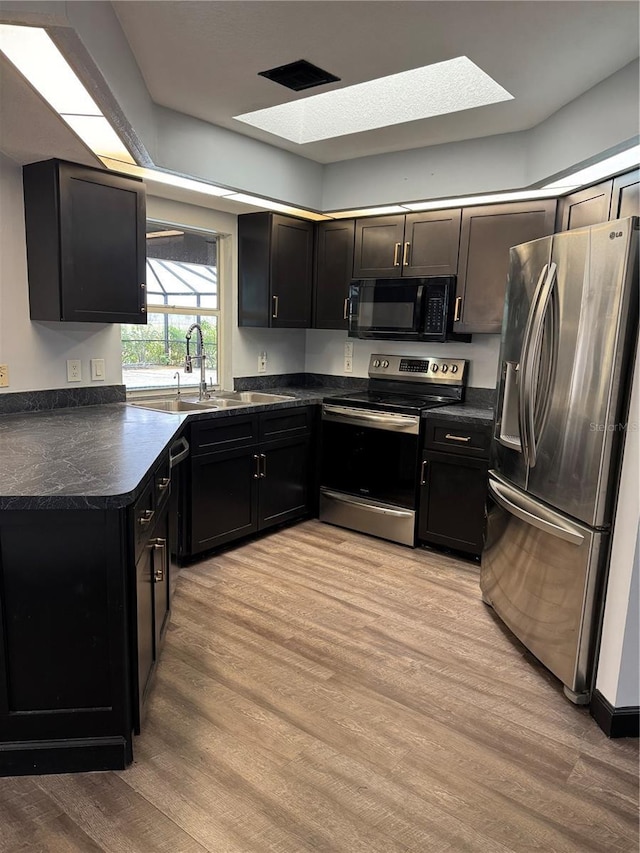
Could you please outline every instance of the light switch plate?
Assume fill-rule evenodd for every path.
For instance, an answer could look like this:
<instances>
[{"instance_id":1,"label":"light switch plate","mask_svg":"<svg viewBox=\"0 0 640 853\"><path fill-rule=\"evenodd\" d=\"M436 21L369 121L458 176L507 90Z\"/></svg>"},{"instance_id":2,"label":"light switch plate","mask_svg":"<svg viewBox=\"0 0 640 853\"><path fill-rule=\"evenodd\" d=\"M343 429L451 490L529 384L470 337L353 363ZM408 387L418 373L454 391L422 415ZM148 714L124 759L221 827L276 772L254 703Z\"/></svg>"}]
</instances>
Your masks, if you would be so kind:
<instances>
[{"instance_id":1,"label":"light switch plate","mask_svg":"<svg viewBox=\"0 0 640 853\"><path fill-rule=\"evenodd\" d=\"M91 377L92 381L105 381L105 360L101 358L93 358L90 360L91 368Z\"/></svg>"},{"instance_id":2,"label":"light switch plate","mask_svg":"<svg viewBox=\"0 0 640 853\"><path fill-rule=\"evenodd\" d=\"M8 365L4 364L0 364L0 387L9 387L9 372Z\"/></svg>"}]
</instances>

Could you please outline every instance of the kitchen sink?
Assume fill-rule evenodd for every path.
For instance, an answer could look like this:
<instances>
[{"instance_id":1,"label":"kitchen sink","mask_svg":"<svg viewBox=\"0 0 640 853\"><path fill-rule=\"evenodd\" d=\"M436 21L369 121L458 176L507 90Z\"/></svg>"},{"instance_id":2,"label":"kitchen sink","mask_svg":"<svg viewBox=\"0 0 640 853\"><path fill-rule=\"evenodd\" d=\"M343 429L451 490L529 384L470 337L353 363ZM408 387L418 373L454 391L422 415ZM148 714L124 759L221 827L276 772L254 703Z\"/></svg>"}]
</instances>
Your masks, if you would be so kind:
<instances>
[{"instance_id":1,"label":"kitchen sink","mask_svg":"<svg viewBox=\"0 0 640 853\"><path fill-rule=\"evenodd\" d=\"M130 403L130 405L154 410L179 414L187 412L214 410L221 408L218 402L210 401L185 400L173 398L171 399L159 399L134 402Z\"/></svg>"},{"instance_id":2,"label":"kitchen sink","mask_svg":"<svg viewBox=\"0 0 640 853\"><path fill-rule=\"evenodd\" d=\"M266 392L248 391L234 391L232 392L220 392L212 395L212 399L221 400L237 401L243 404L265 404L279 402L283 402L295 399L292 395L271 394Z\"/></svg>"},{"instance_id":3,"label":"kitchen sink","mask_svg":"<svg viewBox=\"0 0 640 853\"><path fill-rule=\"evenodd\" d=\"M158 398L131 402L130 405L153 410L178 414L187 412L208 411L279 402L296 399L292 396L250 391L240 392L220 392L212 395L210 399L201 401L194 399L189 400L173 396L169 399L165 398Z\"/></svg>"}]
</instances>

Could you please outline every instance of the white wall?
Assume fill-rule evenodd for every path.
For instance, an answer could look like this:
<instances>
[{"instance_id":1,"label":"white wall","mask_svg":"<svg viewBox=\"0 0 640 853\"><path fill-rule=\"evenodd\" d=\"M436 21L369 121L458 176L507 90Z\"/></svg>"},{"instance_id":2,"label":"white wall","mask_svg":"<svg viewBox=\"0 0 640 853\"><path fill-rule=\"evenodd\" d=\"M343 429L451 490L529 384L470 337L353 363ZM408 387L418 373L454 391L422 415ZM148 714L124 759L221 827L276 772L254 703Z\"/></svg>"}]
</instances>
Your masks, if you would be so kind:
<instances>
[{"instance_id":1,"label":"white wall","mask_svg":"<svg viewBox=\"0 0 640 853\"><path fill-rule=\"evenodd\" d=\"M375 352L421 356L466 358L470 360L469 386L481 388L495 388L497 372L500 341L500 335L476 335L469 344L460 343L426 344L358 340L348 337L346 332L323 330L306 330L306 372L336 375L347 375L366 378L370 355ZM347 340L354 343L353 374L344 374L344 344Z\"/></svg>"},{"instance_id":2,"label":"white wall","mask_svg":"<svg viewBox=\"0 0 640 853\"><path fill-rule=\"evenodd\" d=\"M640 466L640 347L636 356L628 425L624 442L622 471L615 519L600 652L597 671L596 688L614 707L640 707L640 616L639 612L640 536L640 491L638 481Z\"/></svg>"},{"instance_id":3,"label":"white wall","mask_svg":"<svg viewBox=\"0 0 640 853\"><path fill-rule=\"evenodd\" d=\"M25 232L21 168L0 153L0 362L9 366L10 386L0 392L30 391L69 387L96 386L122 383L119 325L84 323L54 323L32 322L29 317ZM66 383L66 362L68 358L81 358L83 382ZM106 375L104 382L90 382L90 358L101 358L105 359Z\"/></svg>"}]
</instances>

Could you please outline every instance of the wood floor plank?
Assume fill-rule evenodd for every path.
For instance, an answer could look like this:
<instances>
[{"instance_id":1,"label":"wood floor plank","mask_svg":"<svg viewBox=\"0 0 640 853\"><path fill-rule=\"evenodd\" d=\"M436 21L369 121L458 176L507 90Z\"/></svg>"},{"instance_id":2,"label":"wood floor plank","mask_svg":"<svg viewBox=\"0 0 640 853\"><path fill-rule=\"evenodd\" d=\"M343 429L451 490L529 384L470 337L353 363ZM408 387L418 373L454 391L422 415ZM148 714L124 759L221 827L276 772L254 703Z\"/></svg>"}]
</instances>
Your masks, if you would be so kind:
<instances>
[{"instance_id":1,"label":"wood floor plank","mask_svg":"<svg viewBox=\"0 0 640 853\"><path fill-rule=\"evenodd\" d=\"M0 853L319 853L631 853L638 850L638 740L608 740L585 709L573 707L563 696L560 683L534 659L480 600L477 564L436 551L407 548L311 520L228 549L184 568L177 579L172 619L132 767L122 772L0 780Z\"/></svg>"}]
</instances>

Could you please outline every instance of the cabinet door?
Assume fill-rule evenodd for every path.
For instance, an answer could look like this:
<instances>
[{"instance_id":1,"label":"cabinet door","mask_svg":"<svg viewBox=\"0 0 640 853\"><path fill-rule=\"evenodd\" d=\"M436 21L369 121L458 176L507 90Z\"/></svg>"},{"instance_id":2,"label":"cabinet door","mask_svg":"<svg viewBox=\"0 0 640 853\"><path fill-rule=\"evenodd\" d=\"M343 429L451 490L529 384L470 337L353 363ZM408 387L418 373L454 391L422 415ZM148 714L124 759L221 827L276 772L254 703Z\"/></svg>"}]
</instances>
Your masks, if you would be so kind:
<instances>
[{"instance_id":1,"label":"cabinet door","mask_svg":"<svg viewBox=\"0 0 640 853\"><path fill-rule=\"evenodd\" d=\"M146 323L145 284L145 197L144 184L134 179L74 164L52 160L23 167L26 216L31 319L100 322Z\"/></svg>"},{"instance_id":2,"label":"cabinet door","mask_svg":"<svg viewBox=\"0 0 640 853\"><path fill-rule=\"evenodd\" d=\"M454 331L462 333L501 333L506 283L509 259L509 249L514 246L552 234L554 228L556 200L542 200L538 202L515 203L463 209L462 219L456 307Z\"/></svg>"},{"instance_id":3,"label":"cabinet door","mask_svg":"<svg viewBox=\"0 0 640 853\"><path fill-rule=\"evenodd\" d=\"M354 269L353 274L354 278L400 277L404 234L404 215L384 217L373 217L356 220L355 229Z\"/></svg>"},{"instance_id":4,"label":"cabinet door","mask_svg":"<svg viewBox=\"0 0 640 853\"><path fill-rule=\"evenodd\" d=\"M461 550L474 555L481 555L483 542L488 465L485 461L438 453L426 452L423 459L418 520L418 539L423 542L437 544Z\"/></svg>"},{"instance_id":5,"label":"cabinet door","mask_svg":"<svg viewBox=\"0 0 640 853\"><path fill-rule=\"evenodd\" d=\"M157 660L169 622L171 606L170 549L169 538L169 515L167 507L159 520L154 533L152 557L153 561L153 594L154 616L154 659Z\"/></svg>"},{"instance_id":6,"label":"cabinet door","mask_svg":"<svg viewBox=\"0 0 640 853\"><path fill-rule=\"evenodd\" d=\"M636 170L616 177L613 181L613 186L609 219L613 220L630 216L640 216L640 170Z\"/></svg>"},{"instance_id":7,"label":"cabinet door","mask_svg":"<svg viewBox=\"0 0 640 853\"><path fill-rule=\"evenodd\" d=\"M461 209L453 209L412 214L406 216L402 260L402 275L419 277L456 275L457 271L461 218Z\"/></svg>"},{"instance_id":8,"label":"cabinet door","mask_svg":"<svg viewBox=\"0 0 640 853\"><path fill-rule=\"evenodd\" d=\"M289 441L260 447L260 464L259 527L262 529L304 515L309 508L310 448L310 441L307 437L294 441Z\"/></svg>"},{"instance_id":9,"label":"cabinet door","mask_svg":"<svg viewBox=\"0 0 640 853\"><path fill-rule=\"evenodd\" d=\"M252 448L192 457L191 468L190 554L194 555L256 531L258 527L257 517L258 449Z\"/></svg>"},{"instance_id":10,"label":"cabinet door","mask_svg":"<svg viewBox=\"0 0 640 853\"><path fill-rule=\"evenodd\" d=\"M322 222L317 225L316 240L316 260L314 328L346 330L348 326L347 307L348 290L353 271L355 221L351 219L333 222Z\"/></svg>"},{"instance_id":11,"label":"cabinet door","mask_svg":"<svg viewBox=\"0 0 640 853\"><path fill-rule=\"evenodd\" d=\"M271 327L306 328L311 326L312 269L313 255L313 223L273 214L272 225L271 277Z\"/></svg>"},{"instance_id":12,"label":"cabinet door","mask_svg":"<svg viewBox=\"0 0 640 853\"><path fill-rule=\"evenodd\" d=\"M612 191L612 181L610 180L597 185L571 194L560 199L559 205L557 231L563 231L596 224L608 221Z\"/></svg>"},{"instance_id":13,"label":"cabinet door","mask_svg":"<svg viewBox=\"0 0 640 853\"><path fill-rule=\"evenodd\" d=\"M153 539L144 548L136 564L136 618L137 652L137 711L134 715L134 725L136 733L140 732L143 713L143 708L151 681L155 658L154 614L153 547Z\"/></svg>"}]
</instances>

